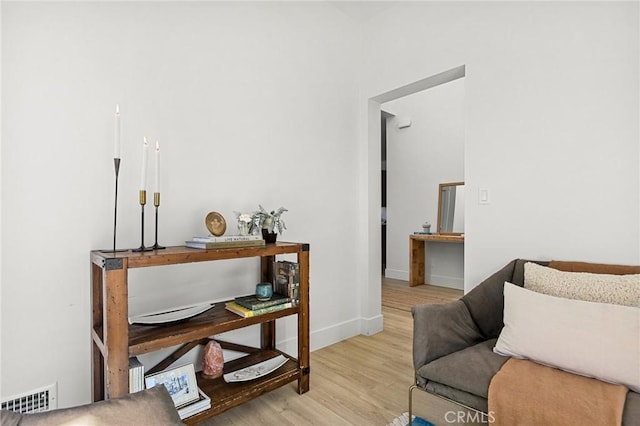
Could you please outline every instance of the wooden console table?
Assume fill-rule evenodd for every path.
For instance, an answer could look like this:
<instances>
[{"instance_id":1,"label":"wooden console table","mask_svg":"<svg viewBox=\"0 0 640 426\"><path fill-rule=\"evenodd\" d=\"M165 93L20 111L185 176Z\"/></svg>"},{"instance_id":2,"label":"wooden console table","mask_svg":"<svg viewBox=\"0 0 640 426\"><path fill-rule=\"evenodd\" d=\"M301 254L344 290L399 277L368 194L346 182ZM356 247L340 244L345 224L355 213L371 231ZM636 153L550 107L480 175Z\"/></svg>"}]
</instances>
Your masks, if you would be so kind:
<instances>
[{"instance_id":1,"label":"wooden console table","mask_svg":"<svg viewBox=\"0 0 640 426\"><path fill-rule=\"evenodd\" d=\"M415 286L425 284L425 259L426 249L425 247L427 242L437 242L460 243L464 243L464 235L432 234L412 234L409 236L410 246L410 265L409 280L410 286Z\"/></svg>"},{"instance_id":2,"label":"wooden console table","mask_svg":"<svg viewBox=\"0 0 640 426\"><path fill-rule=\"evenodd\" d=\"M224 363L224 372L228 373L280 355L287 356L287 362L277 370L260 378L241 383L226 383L223 378L209 379L197 373L198 387L211 398L211 408L183 420L188 424L195 424L286 384L297 380L299 394L309 391L310 366L309 343L309 245L305 243L278 242L261 246L202 250L178 246L150 252L91 252L92 339L93 401L123 396L129 392L129 357L143 354L178 345L181 346L148 372L160 371L198 345L207 343L210 336L260 323L260 347L256 348L229 342L219 341L223 348L248 353L243 357ZM296 254L300 272L299 303L287 309L256 316L244 318L225 309L225 301L218 303L211 309L188 320L160 326L128 324L128 271L131 269L245 258L260 258L260 276L262 282L270 282L273 277L273 264L277 255ZM297 315L298 358L296 358L276 349L276 319Z\"/></svg>"}]
</instances>

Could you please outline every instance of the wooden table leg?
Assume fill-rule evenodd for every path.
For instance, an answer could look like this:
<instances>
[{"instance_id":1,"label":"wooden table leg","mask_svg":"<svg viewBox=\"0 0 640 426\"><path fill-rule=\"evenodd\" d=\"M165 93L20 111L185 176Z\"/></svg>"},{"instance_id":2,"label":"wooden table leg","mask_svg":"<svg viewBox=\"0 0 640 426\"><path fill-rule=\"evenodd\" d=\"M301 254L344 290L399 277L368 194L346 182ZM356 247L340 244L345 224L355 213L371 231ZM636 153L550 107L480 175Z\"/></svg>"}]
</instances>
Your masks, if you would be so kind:
<instances>
[{"instance_id":1,"label":"wooden table leg","mask_svg":"<svg viewBox=\"0 0 640 426\"><path fill-rule=\"evenodd\" d=\"M106 399L124 396L129 393L128 380L129 369L128 340L128 302L127 259L122 259L120 264L116 261L107 263L103 275L104 324L105 328L104 338L108 358L106 362Z\"/></svg>"},{"instance_id":2,"label":"wooden table leg","mask_svg":"<svg viewBox=\"0 0 640 426\"><path fill-rule=\"evenodd\" d=\"M411 287L419 285L425 284L425 241L410 238L410 264L409 283Z\"/></svg>"},{"instance_id":3,"label":"wooden table leg","mask_svg":"<svg viewBox=\"0 0 640 426\"><path fill-rule=\"evenodd\" d=\"M310 333L309 308L309 247L307 244L302 251L298 253L298 260L300 273L299 294L300 302L299 302L298 325L298 356L300 372L300 377L298 381L298 393L302 394L308 391L310 386L309 382L310 376L310 341L309 337Z\"/></svg>"},{"instance_id":4,"label":"wooden table leg","mask_svg":"<svg viewBox=\"0 0 640 426\"><path fill-rule=\"evenodd\" d=\"M103 328L103 302L102 283L103 281L102 268L97 265L92 263L91 275L92 283L91 291L92 305L92 378L93 382L92 389L92 402L105 399L105 392L103 354L98 346L96 339L93 335ZM104 339L104 335L101 334L96 337L100 339L100 344Z\"/></svg>"},{"instance_id":5,"label":"wooden table leg","mask_svg":"<svg viewBox=\"0 0 640 426\"><path fill-rule=\"evenodd\" d=\"M261 348L272 350L276 348L276 327L275 320L261 323ZM275 256L265 256L261 258L261 282L269 282L273 283L273 265L275 260Z\"/></svg>"}]
</instances>

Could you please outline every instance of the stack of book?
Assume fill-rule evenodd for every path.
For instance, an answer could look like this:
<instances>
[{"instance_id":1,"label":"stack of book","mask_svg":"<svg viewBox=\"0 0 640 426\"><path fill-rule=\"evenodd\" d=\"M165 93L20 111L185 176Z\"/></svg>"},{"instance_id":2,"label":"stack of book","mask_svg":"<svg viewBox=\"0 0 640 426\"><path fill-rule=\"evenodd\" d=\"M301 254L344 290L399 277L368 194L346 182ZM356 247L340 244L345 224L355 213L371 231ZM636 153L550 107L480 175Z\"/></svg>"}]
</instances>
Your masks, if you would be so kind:
<instances>
[{"instance_id":1,"label":"stack of book","mask_svg":"<svg viewBox=\"0 0 640 426\"><path fill-rule=\"evenodd\" d=\"M201 249L213 249L235 247L265 246L265 241L261 235L249 235L245 236L237 235L231 235L229 236L222 236L218 237L214 236L194 237L190 240L185 242L186 247Z\"/></svg>"},{"instance_id":2,"label":"stack of book","mask_svg":"<svg viewBox=\"0 0 640 426\"><path fill-rule=\"evenodd\" d=\"M184 419L211 408L211 401L209 397L199 388L198 389L199 397L196 401L180 407L177 407L180 419Z\"/></svg>"},{"instance_id":3,"label":"stack of book","mask_svg":"<svg viewBox=\"0 0 640 426\"><path fill-rule=\"evenodd\" d=\"M144 377L144 368L143 364L139 361L137 357L130 357L129 360L129 392L134 393L142 390L145 388Z\"/></svg>"},{"instance_id":4,"label":"stack of book","mask_svg":"<svg viewBox=\"0 0 640 426\"><path fill-rule=\"evenodd\" d=\"M292 307L291 299L287 296L274 294L271 299L265 301L261 301L254 295L236 297L233 302L227 302L225 305L226 309L243 317L250 317L277 311Z\"/></svg>"},{"instance_id":5,"label":"stack of book","mask_svg":"<svg viewBox=\"0 0 640 426\"><path fill-rule=\"evenodd\" d=\"M289 297L296 305L299 301L299 289L300 281L299 264L294 262L286 261L275 261L273 270L274 278L274 293Z\"/></svg>"}]
</instances>

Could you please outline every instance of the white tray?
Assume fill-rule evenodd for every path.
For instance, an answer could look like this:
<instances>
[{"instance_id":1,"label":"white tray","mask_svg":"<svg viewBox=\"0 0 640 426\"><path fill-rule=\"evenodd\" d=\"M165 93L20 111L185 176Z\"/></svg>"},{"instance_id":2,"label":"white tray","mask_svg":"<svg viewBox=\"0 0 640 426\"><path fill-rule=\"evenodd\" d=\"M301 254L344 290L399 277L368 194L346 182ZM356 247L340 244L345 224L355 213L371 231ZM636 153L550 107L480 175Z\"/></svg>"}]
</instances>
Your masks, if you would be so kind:
<instances>
[{"instance_id":1,"label":"white tray","mask_svg":"<svg viewBox=\"0 0 640 426\"><path fill-rule=\"evenodd\" d=\"M129 324L143 324L147 325L168 323L182 320L190 318L211 309L214 305L213 302L199 305L173 309L169 311L131 317L129 319Z\"/></svg>"},{"instance_id":2,"label":"white tray","mask_svg":"<svg viewBox=\"0 0 640 426\"><path fill-rule=\"evenodd\" d=\"M268 374L274 371L286 363L288 359L284 355L279 355L275 357L236 371L225 374L224 377L225 382L229 383L234 382L239 382L253 380Z\"/></svg>"}]
</instances>

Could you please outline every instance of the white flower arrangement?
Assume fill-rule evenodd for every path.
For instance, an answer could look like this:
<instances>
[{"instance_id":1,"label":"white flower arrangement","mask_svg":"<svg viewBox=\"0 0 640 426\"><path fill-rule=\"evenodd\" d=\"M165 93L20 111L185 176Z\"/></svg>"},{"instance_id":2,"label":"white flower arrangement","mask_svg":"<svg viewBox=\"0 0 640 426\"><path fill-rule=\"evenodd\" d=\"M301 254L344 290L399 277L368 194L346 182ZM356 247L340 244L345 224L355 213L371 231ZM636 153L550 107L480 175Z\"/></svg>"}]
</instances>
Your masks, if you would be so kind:
<instances>
[{"instance_id":1,"label":"white flower arrangement","mask_svg":"<svg viewBox=\"0 0 640 426\"><path fill-rule=\"evenodd\" d=\"M238 215L238 220L239 222L250 223L252 218L250 214L244 213Z\"/></svg>"},{"instance_id":2,"label":"white flower arrangement","mask_svg":"<svg viewBox=\"0 0 640 426\"><path fill-rule=\"evenodd\" d=\"M238 229L239 235L248 235L251 227L252 215L247 213L234 212L236 216L238 223Z\"/></svg>"}]
</instances>

